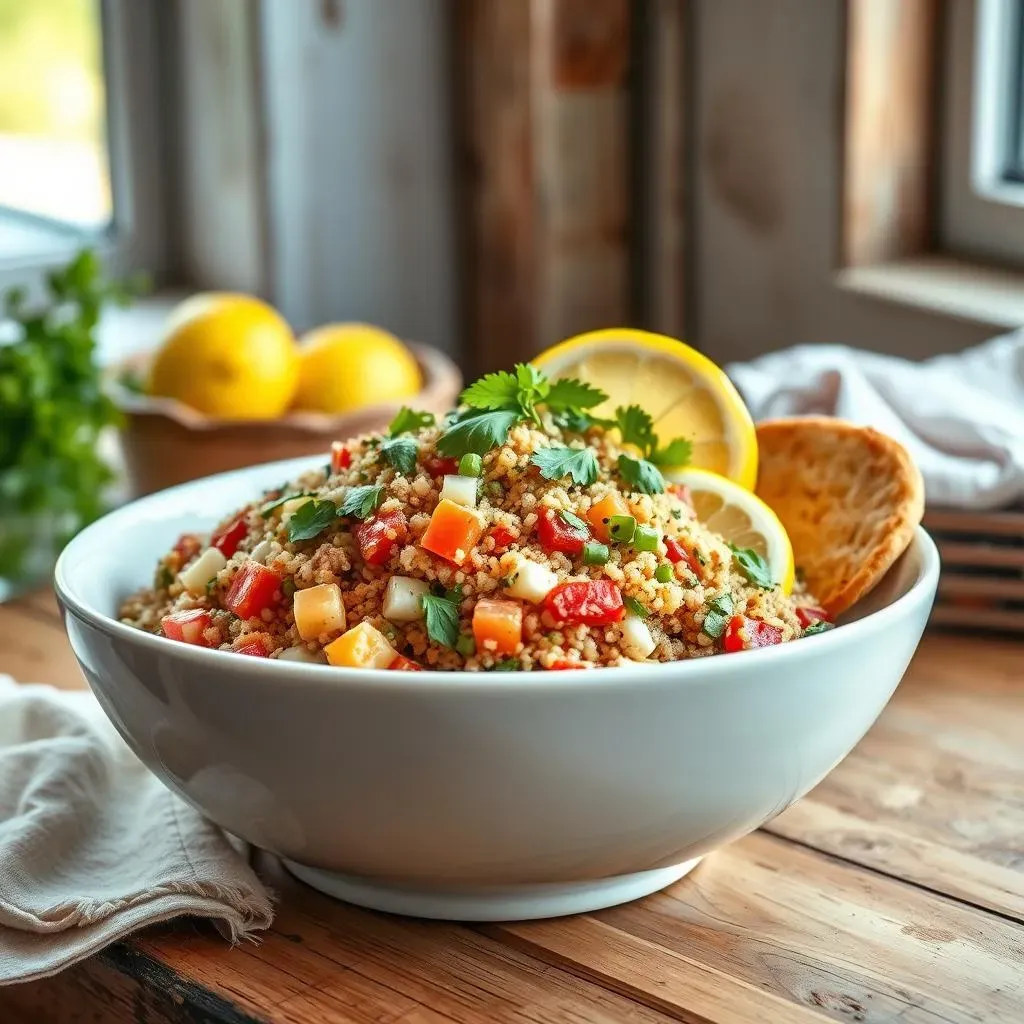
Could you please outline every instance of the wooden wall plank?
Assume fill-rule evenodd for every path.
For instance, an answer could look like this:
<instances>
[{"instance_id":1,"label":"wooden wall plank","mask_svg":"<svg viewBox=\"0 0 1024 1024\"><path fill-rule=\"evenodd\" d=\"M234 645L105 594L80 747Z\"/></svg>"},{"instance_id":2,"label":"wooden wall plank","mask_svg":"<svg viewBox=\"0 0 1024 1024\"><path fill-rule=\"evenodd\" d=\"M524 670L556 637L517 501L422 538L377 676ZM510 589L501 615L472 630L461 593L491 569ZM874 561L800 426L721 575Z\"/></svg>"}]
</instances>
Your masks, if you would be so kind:
<instances>
[{"instance_id":1,"label":"wooden wall plank","mask_svg":"<svg viewBox=\"0 0 1024 1024\"><path fill-rule=\"evenodd\" d=\"M929 248L935 234L933 219L936 75L939 7L937 0L855 0L847 4L847 45L843 261L848 267L884 262L919 254Z\"/></svg>"}]
</instances>

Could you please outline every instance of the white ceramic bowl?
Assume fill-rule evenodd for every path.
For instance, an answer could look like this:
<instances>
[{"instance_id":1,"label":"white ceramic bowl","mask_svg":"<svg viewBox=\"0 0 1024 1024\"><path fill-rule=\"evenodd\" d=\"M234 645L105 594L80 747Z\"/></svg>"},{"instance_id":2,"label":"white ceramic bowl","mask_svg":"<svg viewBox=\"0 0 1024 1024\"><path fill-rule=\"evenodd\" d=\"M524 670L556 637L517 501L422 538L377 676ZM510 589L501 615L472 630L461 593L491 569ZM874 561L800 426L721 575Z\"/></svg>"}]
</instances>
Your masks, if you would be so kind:
<instances>
[{"instance_id":1,"label":"white ceramic bowl","mask_svg":"<svg viewBox=\"0 0 1024 1024\"><path fill-rule=\"evenodd\" d=\"M656 890L683 875L702 855L755 829L809 790L849 752L884 708L918 645L936 590L940 559L924 531L854 618L834 631L781 646L689 662L562 673L504 674L362 671L249 658L182 645L129 628L113 619L121 598L150 579L156 560L182 532L208 529L226 512L312 465L304 458L206 478L146 497L103 518L76 537L60 558L55 577L71 645L101 705L134 752L170 787L231 833L282 856L297 875L325 891L363 905L421 916L487 920L549 916L610 906Z\"/></svg>"}]
</instances>

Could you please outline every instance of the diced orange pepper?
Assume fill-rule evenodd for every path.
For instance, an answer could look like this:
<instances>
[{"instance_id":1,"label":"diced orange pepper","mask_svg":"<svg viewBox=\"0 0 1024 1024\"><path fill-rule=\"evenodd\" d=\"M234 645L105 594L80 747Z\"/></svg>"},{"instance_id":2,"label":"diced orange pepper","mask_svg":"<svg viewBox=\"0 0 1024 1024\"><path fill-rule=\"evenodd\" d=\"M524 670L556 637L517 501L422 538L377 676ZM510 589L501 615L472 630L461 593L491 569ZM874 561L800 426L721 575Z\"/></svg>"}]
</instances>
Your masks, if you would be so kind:
<instances>
[{"instance_id":1,"label":"diced orange pepper","mask_svg":"<svg viewBox=\"0 0 1024 1024\"><path fill-rule=\"evenodd\" d=\"M483 527L480 517L473 509L459 505L448 499L442 499L438 504L420 541L420 545L426 550L456 564L462 564L482 535Z\"/></svg>"},{"instance_id":2,"label":"diced orange pepper","mask_svg":"<svg viewBox=\"0 0 1024 1024\"><path fill-rule=\"evenodd\" d=\"M472 622L472 628L478 650L508 655L514 654L522 641L522 606L516 602L482 597L475 605ZM487 642L493 642L493 646Z\"/></svg>"},{"instance_id":3,"label":"diced orange pepper","mask_svg":"<svg viewBox=\"0 0 1024 1024\"><path fill-rule=\"evenodd\" d=\"M395 659L397 654L384 635L370 624L365 621L350 629L324 649L329 665L340 667L370 668L387 669Z\"/></svg>"},{"instance_id":4,"label":"diced orange pepper","mask_svg":"<svg viewBox=\"0 0 1024 1024\"><path fill-rule=\"evenodd\" d=\"M622 496L616 492L610 492L587 511L586 517L596 536L605 543L609 542L610 538L608 527L608 520L611 516L631 514L628 506Z\"/></svg>"}]
</instances>

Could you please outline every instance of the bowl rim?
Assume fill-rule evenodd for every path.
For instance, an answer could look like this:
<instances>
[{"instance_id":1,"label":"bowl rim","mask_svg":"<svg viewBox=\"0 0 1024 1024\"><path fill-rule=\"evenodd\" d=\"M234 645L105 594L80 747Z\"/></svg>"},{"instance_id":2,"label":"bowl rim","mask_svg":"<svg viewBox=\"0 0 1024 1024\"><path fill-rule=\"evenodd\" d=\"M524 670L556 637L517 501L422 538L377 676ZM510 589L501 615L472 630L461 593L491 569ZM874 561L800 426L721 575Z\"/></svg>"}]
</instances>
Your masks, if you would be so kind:
<instances>
[{"instance_id":1,"label":"bowl rim","mask_svg":"<svg viewBox=\"0 0 1024 1024\"><path fill-rule=\"evenodd\" d=\"M940 557L934 541L923 527L918 525L906 553L916 550L922 563L916 578L899 598L864 617L799 641L718 656L663 663L636 663L590 669L582 679L575 672L474 672L428 669L414 673L394 672L384 669L349 669L326 665L247 657L244 662L245 672L254 685L294 685L298 682L324 687L423 692L435 689L504 693L511 689L575 690L647 684L693 685L720 684L732 677L745 678L778 659L838 650L847 644L866 642L897 620L908 616L920 605L933 602L939 579ZM54 567L54 585L59 601L68 612L110 638L136 644L201 669L238 674L242 658L233 652L204 648L172 641L130 626L94 608L78 596L67 568L76 553L120 518L148 504L157 504L199 486L267 473L287 478L319 465L322 460L303 456L232 470L200 478L146 495L111 511L82 530L65 546Z\"/></svg>"}]
</instances>

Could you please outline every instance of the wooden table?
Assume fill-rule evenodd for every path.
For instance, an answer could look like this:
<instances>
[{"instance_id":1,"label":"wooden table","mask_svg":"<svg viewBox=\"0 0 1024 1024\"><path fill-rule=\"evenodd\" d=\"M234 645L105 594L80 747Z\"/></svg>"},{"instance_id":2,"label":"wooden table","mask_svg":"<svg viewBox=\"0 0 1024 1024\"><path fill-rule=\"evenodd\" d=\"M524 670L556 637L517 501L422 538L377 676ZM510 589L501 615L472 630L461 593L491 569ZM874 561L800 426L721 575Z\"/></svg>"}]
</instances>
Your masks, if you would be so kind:
<instances>
[{"instance_id":1,"label":"wooden table","mask_svg":"<svg viewBox=\"0 0 1024 1024\"><path fill-rule=\"evenodd\" d=\"M592 915L536 923L472 927L418 922L369 913L331 901L291 880L271 857L261 855L257 866L282 897L276 923L261 944L230 948L206 926L189 922L138 936L49 981L0 990L0 1022L19 1022L317 1022L579 1022L714 1022L718 1024L821 1024L826 1021L1024 1023L1024 644L938 634L928 636L892 703L864 741L817 789L762 830L707 858L689 878L642 902ZM0 669L23 679L81 686L49 595L39 595L0 609Z\"/></svg>"}]
</instances>

